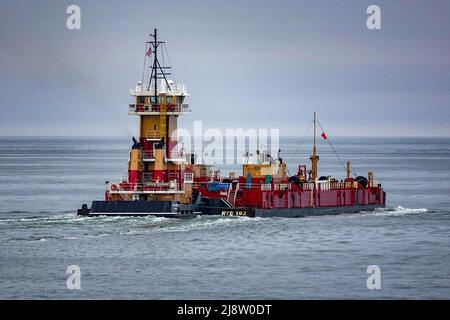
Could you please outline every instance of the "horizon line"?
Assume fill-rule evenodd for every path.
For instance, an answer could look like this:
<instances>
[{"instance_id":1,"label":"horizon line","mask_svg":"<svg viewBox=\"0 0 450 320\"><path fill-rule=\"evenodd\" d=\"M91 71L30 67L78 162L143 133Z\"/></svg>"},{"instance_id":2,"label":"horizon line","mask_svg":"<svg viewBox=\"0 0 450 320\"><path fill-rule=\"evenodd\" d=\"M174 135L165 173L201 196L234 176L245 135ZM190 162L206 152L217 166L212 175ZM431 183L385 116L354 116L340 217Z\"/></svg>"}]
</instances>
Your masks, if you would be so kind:
<instances>
[{"instance_id":1,"label":"horizon line","mask_svg":"<svg viewBox=\"0 0 450 320\"><path fill-rule=\"evenodd\" d=\"M0 138L130 138L135 136L133 135L128 136L123 135L0 135ZM335 135L331 137L338 138L450 138L450 135L388 135L342 135ZM290 138L304 138L299 135L279 135L279 137ZM311 134L306 137L313 137Z\"/></svg>"}]
</instances>

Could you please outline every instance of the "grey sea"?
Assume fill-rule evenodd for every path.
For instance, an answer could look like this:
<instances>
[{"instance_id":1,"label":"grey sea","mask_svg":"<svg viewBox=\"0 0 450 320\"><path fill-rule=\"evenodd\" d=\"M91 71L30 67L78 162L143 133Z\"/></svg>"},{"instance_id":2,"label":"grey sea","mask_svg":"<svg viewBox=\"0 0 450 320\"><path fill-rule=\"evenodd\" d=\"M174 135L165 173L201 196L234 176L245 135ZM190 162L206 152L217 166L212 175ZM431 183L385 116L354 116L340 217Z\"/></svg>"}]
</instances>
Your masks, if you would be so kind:
<instances>
[{"instance_id":1,"label":"grey sea","mask_svg":"<svg viewBox=\"0 0 450 320\"><path fill-rule=\"evenodd\" d=\"M126 170L130 141L126 138L2 137L0 141L0 298L15 299L114 299L118 298L155 299L317 299L450 298L450 138L333 138L334 145L343 160L350 160L355 171L362 176L371 170L386 190L388 199L387 208L373 212L293 219L277 218L240 218L200 217L189 220L154 218L111 217L83 218L74 215L82 203L103 198L105 180L118 180ZM299 163L307 163L310 152L310 141L301 144L301 138L287 137L281 139L282 155L293 173ZM319 168L321 175L345 176L345 171L329 147L321 140ZM368 266L377 265L380 270L381 289L367 289ZM81 289L67 289L68 271L70 265L79 265ZM225 166L223 171L239 171L239 165Z\"/></svg>"}]
</instances>

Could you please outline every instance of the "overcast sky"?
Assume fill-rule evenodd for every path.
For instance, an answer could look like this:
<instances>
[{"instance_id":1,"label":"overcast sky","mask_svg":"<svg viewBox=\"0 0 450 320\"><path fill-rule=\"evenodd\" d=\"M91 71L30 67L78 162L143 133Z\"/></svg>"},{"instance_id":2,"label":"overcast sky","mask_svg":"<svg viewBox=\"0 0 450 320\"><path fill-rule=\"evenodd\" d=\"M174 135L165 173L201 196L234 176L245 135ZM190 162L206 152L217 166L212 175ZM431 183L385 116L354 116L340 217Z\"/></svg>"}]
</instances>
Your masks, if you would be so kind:
<instances>
[{"instance_id":1,"label":"overcast sky","mask_svg":"<svg viewBox=\"0 0 450 320\"><path fill-rule=\"evenodd\" d=\"M132 135L137 128L136 118L127 115L128 105L132 100L128 92L141 77L145 42L153 28L158 28L161 39L166 41L176 80L183 80L188 86L191 114L180 119L182 126L188 127L196 120L203 120L206 127L231 128L280 128L282 135L303 135L313 112L317 111L322 124L331 135L386 135L409 136L450 135L450 1L360 1L187 1L79 1L15 1L1 1L0 22L0 135ZM374 3L381 7L382 30L368 30L366 26L366 7ZM67 30L66 25L66 7L75 3L81 7L81 30Z\"/></svg>"}]
</instances>

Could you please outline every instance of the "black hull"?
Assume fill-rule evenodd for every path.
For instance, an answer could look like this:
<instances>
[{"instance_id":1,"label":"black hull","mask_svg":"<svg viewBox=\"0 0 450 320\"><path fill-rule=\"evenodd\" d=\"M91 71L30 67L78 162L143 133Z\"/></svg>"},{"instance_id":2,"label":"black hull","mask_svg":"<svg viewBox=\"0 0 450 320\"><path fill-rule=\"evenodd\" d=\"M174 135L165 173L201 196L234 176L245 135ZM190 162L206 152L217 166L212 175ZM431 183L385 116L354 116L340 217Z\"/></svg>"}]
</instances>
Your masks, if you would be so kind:
<instances>
[{"instance_id":1,"label":"black hull","mask_svg":"<svg viewBox=\"0 0 450 320\"><path fill-rule=\"evenodd\" d=\"M196 211L194 205L179 204L178 202L168 201L93 201L90 209L84 204L81 209L77 209L77 215L82 216L150 216L172 218L192 218L200 214L200 211Z\"/></svg>"},{"instance_id":2,"label":"black hull","mask_svg":"<svg viewBox=\"0 0 450 320\"><path fill-rule=\"evenodd\" d=\"M76 212L80 216L151 216L171 218L192 218L198 215L240 216L253 217L290 217L292 218L301 217L360 213L358 212L371 211L385 206L383 205L362 205L331 207L300 208L278 209L262 209L245 207L241 208L230 207L225 203L218 202L204 203L196 205L180 204L176 202L168 201L93 201L91 209L84 205Z\"/></svg>"}]
</instances>

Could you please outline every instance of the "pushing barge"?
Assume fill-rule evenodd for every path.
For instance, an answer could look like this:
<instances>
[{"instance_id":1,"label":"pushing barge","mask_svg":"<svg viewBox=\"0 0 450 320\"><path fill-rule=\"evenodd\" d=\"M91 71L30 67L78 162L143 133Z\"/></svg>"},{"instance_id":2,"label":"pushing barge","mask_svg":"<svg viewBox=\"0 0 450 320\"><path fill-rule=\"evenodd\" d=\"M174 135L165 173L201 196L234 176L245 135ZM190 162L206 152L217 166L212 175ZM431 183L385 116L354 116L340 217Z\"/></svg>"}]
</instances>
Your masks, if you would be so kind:
<instances>
[{"instance_id":1,"label":"pushing barge","mask_svg":"<svg viewBox=\"0 0 450 320\"><path fill-rule=\"evenodd\" d=\"M105 200L93 201L90 209L85 203L76 213L83 216L118 215L173 217L186 218L201 215L209 215L263 217L299 217L311 215L322 215L368 211L385 206L386 194L380 184L376 183L371 172L366 176L351 177L350 162L347 162L346 177L340 180L327 176L318 176L318 164L319 158L316 147L316 117L314 113L314 145L310 159L311 163L309 168L305 165L299 165L295 175L289 176L286 164L280 156L276 159L264 151L256 151L255 157L247 153L243 160L241 176L236 176L232 173L227 177L220 176L220 170L215 170L208 164L199 163L195 154L187 154L179 144L175 135L178 117L189 113L190 109L185 99L189 96L185 85L170 80L170 67L160 63L159 58L164 42L158 41L156 28L147 43L145 59L150 64L150 73L147 85L141 81L129 92L134 98L133 104L129 104L129 115L139 116L139 139L134 138L129 158L127 175L117 182L106 182ZM323 132L321 138L328 139Z\"/></svg>"}]
</instances>

